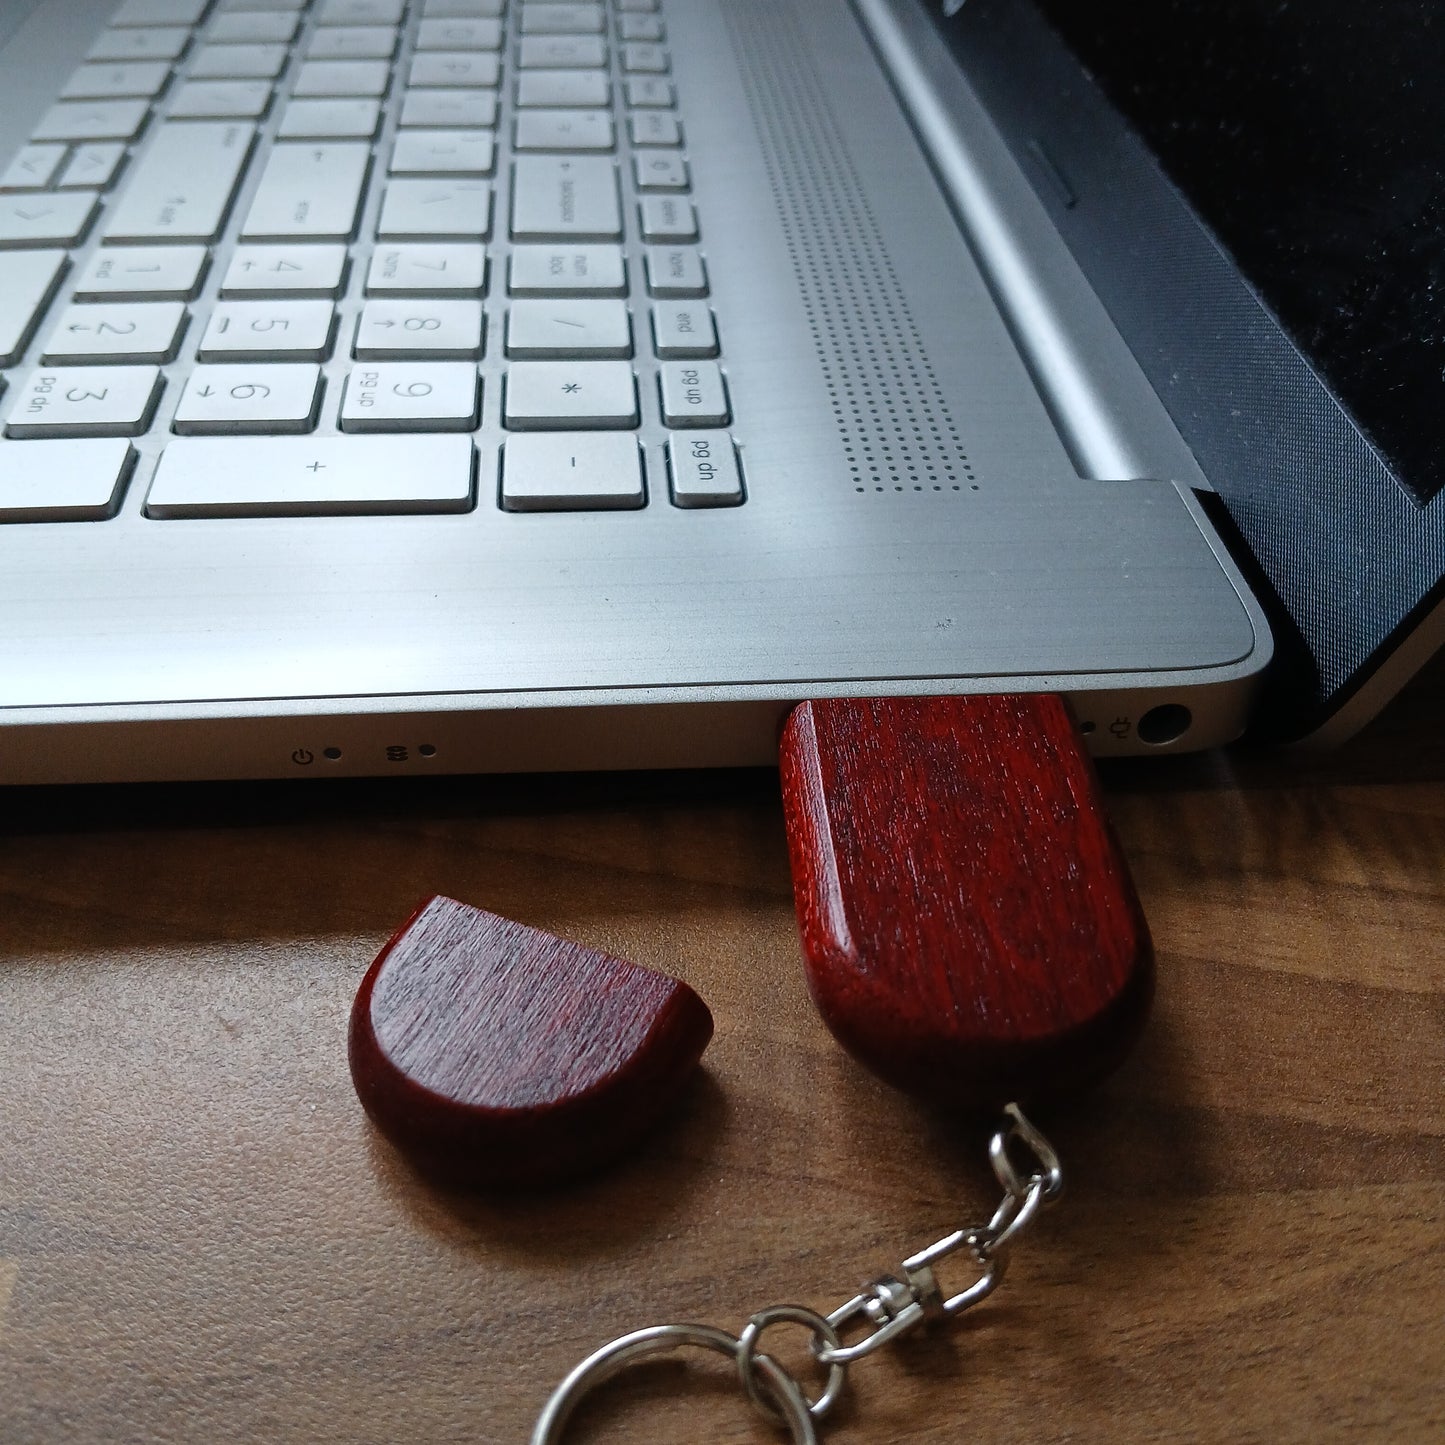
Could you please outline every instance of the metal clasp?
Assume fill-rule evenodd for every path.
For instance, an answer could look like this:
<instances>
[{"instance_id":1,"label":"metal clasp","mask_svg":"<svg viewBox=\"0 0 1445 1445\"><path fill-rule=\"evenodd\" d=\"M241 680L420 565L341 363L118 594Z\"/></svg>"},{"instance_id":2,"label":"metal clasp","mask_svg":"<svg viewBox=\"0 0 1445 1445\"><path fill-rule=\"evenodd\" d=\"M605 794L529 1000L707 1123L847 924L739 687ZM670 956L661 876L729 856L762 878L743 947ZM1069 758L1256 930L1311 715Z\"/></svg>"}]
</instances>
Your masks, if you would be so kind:
<instances>
[{"instance_id":1,"label":"metal clasp","mask_svg":"<svg viewBox=\"0 0 1445 1445\"><path fill-rule=\"evenodd\" d=\"M901 1277L886 1274L867 1283L862 1291L826 1317L797 1304L773 1306L754 1315L739 1337L709 1326L693 1324L659 1326L626 1334L585 1359L554 1392L535 1428L531 1445L559 1445L569 1414L584 1395L635 1360L682 1347L703 1348L733 1357L745 1393L760 1410L783 1423L796 1445L815 1445L814 1422L829 1410L844 1388L847 1366L921 1325L947 1320L987 1298L1002 1282L1012 1244L1042 1208L1061 1197L1064 1176L1056 1152L1014 1104L1009 1104L1004 1125L990 1139L989 1158L1004 1195L988 1224L957 1230L903 1261ZM826 1387L811 1403L795 1378L771 1357L757 1350L763 1331L782 1322L803 1326L812 1332L811 1355L829 1371ZM958 1293L946 1297L934 1269L941 1261L963 1250L971 1256L978 1275ZM1022 1173L1009 1152L1011 1143L1030 1153L1033 1167ZM844 1344L839 1331L861 1323L868 1331L852 1344Z\"/></svg>"}]
</instances>

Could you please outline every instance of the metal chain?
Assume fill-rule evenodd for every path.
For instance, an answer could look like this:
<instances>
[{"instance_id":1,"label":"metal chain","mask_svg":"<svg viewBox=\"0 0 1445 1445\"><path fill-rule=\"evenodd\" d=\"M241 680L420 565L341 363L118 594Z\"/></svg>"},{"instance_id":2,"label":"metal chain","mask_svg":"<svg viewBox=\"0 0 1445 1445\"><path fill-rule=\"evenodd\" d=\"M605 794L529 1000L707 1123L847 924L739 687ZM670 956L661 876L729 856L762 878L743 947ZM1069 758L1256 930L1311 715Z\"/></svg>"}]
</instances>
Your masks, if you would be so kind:
<instances>
[{"instance_id":1,"label":"metal chain","mask_svg":"<svg viewBox=\"0 0 1445 1445\"><path fill-rule=\"evenodd\" d=\"M1042 1210L1060 1199L1064 1185L1061 1163L1050 1143L1012 1102L989 1144L990 1165L1005 1195L988 1223L957 1230L903 1261L900 1276L884 1275L867 1282L861 1292L826 1316L800 1305L775 1305L755 1313L737 1337L713 1327L692 1324L658 1326L621 1336L580 1363L554 1393L534 1428L530 1445L558 1445L569 1415L585 1394L638 1357L689 1344L733 1355L744 1391L758 1409L788 1429L795 1445L816 1445L814 1423L828 1413L844 1389L848 1366L917 1328L947 1320L981 1302L1002 1282L1012 1247ZM786 1322L809 1330L813 1358L828 1371L823 1393L810 1402L800 1381L772 1357L758 1352L763 1332ZM958 1293L948 1295L939 1282L934 1267L961 1250L969 1254L975 1275ZM1022 1169L1010 1152L1011 1148L1027 1156ZM846 1344L843 1331L864 1331Z\"/></svg>"}]
</instances>

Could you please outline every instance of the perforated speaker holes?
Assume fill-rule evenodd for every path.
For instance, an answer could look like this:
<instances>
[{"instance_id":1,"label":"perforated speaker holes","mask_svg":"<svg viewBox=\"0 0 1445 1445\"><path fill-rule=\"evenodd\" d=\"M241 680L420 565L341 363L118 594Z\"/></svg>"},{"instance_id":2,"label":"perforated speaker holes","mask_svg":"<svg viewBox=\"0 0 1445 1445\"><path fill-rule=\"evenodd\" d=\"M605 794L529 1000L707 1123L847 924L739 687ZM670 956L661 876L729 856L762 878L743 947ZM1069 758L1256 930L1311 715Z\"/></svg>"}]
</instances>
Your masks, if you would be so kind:
<instances>
[{"instance_id":1,"label":"perforated speaker holes","mask_svg":"<svg viewBox=\"0 0 1445 1445\"><path fill-rule=\"evenodd\" d=\"M816 75L810 53L785 7L742 0L727 9L775 204L856 494L957 493L980 489L912 315L879 226L832 115L827 93Z\"/></svg>"}]
</instances>

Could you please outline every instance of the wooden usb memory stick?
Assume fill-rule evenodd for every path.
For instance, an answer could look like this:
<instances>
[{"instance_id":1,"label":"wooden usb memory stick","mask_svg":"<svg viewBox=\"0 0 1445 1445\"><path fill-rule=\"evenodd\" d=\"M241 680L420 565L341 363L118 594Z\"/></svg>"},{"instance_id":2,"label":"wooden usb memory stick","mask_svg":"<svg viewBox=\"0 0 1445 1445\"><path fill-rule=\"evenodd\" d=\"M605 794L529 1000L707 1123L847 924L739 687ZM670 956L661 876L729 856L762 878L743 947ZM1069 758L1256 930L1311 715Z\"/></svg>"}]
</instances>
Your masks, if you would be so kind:
<instances>
[{"instance_id":1,"label":"wooden usb memory stick","mask_svg":"<svg viewBox=\"0 0 1445 1445\"><path fill-rule=\"evenodd\" d=\"M1098 784L1065 703L1053 696L1028 696L825 700L799 705L781 735L781 771L796 902L808 980L817 1008L843 1046L885 1079L911 1092L970 1110L1059 1098L1093 1082L1121 1062L1142 1028L1153 992L1151 940L1125 862L1105 816Z\"/></svg>"},{"instance_id":2,"label":"wooden usb memory stick","mask_svg":"<svg viewBox=\"0 0 1445 1445\"><path fill-rule=\"evenodd\" d=\"M1012 1100L1028 1105L1075 1092L1120 1063L1142 1028L1152 991L1152 949L1125 863L1106 821L1095 776L1064 705L1053 697L832 700L800 704L784 725L780 761L795 897L808 980L821 1015L844 1046L883 1078L952 1107L993 1110ZM708 1008L684 982L440 896L425 904L382 951L363 980L351 1014L350 1060L358 1095L379 1129L428 1172L486 1188L560 1181L607 1163L635 1145L676 1097L713 1032Z\"/></svg>"},{"instance_id":3,"label":"wooden usb memory stick","mask_svg":"<svg viewBox=\"0 0 1445 1445\"><path fill-rule=\"evenodd\" d=\"M448 1181L491 1189L554 1182L609 1163L632 1148L674 1102L713 1033L711 1013L693 990L680 980L440 895L427 901L384 947L363 979L350 1015L349 1054L353 1080L362 1104L378 1128L422 1169Z\"/></svg>"}]
</instances>

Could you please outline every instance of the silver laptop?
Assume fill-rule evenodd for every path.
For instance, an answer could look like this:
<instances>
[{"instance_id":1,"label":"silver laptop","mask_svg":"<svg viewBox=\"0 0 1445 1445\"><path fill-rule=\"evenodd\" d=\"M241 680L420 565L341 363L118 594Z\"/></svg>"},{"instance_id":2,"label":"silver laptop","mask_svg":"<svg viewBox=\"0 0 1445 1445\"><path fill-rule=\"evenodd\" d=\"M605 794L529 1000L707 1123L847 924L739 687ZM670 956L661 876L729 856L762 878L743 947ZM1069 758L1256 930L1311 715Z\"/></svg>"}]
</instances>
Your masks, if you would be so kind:
<instances>
[{"instance_id":1,"label":"silver laptop","mask_svg":"<svg viewBox=\"0 0 1445 1445\"><path fill-rule=\"evenodd\" d=\"M1256 724L1280 735L1338 736L1366 719L1438 641L1445 513L1429 479L1411 481L1391 450L1186 193L1187 163L1149 150L1150 129L1174 131L1105 68L1133 6L875 0L0 0L0 782L36 783L771 763L779 720L797 699L826 695L1045 690L1067 693L1092 748L1103 755L1209 748ZM1201 62L1199 40L1185 54L1132 57L1157 76Z\"/></svg>"}]
</instances>

